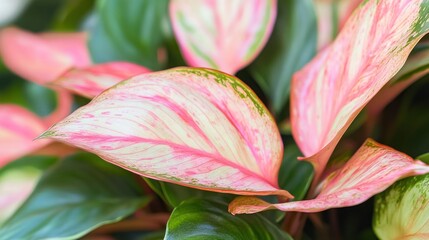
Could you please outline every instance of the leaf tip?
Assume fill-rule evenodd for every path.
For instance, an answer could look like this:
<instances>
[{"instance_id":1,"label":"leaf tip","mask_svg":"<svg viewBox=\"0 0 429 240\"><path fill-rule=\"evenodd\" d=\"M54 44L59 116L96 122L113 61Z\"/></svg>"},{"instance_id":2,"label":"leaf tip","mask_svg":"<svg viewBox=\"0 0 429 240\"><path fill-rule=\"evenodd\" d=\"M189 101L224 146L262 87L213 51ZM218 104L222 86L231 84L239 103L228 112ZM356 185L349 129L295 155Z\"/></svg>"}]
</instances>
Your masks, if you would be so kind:
<instances>
[{"instance_id":1,"label":"leaf tip","mask_svg":"<svg viewBox=\"0 0 429 240\"><path fill-rule=\"evenodd\" d=\"M233 215L240 214L251 214L259 212L270 209L272 209L272 208L271 204L264 201L258 198L254 197L251 197L241 196L236 198L230 203L228 207L228 211Z\"/></svg>"}]
</instances>

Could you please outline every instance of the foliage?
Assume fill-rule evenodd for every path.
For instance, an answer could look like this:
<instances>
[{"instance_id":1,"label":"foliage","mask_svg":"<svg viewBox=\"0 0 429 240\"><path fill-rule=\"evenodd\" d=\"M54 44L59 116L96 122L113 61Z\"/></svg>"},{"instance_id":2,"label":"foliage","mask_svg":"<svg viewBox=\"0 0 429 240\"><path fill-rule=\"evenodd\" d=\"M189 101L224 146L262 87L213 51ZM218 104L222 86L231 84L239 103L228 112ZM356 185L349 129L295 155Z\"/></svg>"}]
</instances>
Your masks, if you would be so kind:
<instances>
[{"instance_id":1,"label":"foliage","mask_svg":"<svg viewBox=\"0 0 429 240\"><path fill-rule=\"evenodd\" d=\"M5 239L338 239L389 239L412 235L423 239L428 236L429 208L426 188L429 169L427 150L429 144L427 122L429 53L425 36L429 31L429 0L210 0L130 0L125 4L119 0L30 0L10 2L0 30L0 234ZM408 228L408 222L416 223L413 228Z\"/></svg>"}]
</instances>

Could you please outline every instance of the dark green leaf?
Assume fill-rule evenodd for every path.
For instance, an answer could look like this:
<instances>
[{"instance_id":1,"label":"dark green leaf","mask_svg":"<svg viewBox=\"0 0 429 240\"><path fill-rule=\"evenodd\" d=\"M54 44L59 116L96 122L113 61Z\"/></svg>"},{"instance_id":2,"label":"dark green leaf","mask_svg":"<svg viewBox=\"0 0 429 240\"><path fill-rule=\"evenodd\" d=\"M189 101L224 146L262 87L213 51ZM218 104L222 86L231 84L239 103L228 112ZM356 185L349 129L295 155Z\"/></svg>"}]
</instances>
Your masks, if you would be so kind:
<instances>
[{"instance_id":1,"label":"dark green leaf","mask_svg":"<svg viewBox=\"0 0 429 240\"><path fill-rule=\"evenodd\" d=\"M167 224L167 230L165 239L169 240L178 239L200 239L239 240L262 239L266 240L271 239L279 239L286 240L292 238L260 214L234 216L227 212L227 203L224 203L210 200L198 199L183 201L179 206L175 208Z\"/></svg>"},{"instance_id":2,"label":"dark green leaf","mask_svg":"<svg viewBox=\"0 0 429 240\"><path fill-rule=\"evenodd\" d=\"M417 159L426 163L427 164L429 164L429 153L428 153L421 155L416 158Z\"/></svg>"},{"instance_id":3,"label":"dark green leaf","mask_svg":"<svg viewBox=\"0 0 429 240\"><path fill-rule=\"evenodd\" d=\"M66 158L57 165L46 172L27 201L20 208L0 229L0 236L4 239L75 239L104 224L116 222L129 215L148 202L148 198L143 196L138 184L134 175L118 167L107 163L92 154L81 153Z\"/></svg>"},{"instance_id":4,"label":"dark green leaf","mask_svg":"<svg viewBox=\"0 0 429 240\"><path fill-rule=\"evenodd\" d=\"M302 155L297 146L293 145L289 145L285 148L283 161L280 169L279 176L279 186L283 189L288 191L295 196L294 201L302 200L305 196L313 178L314 172L312 165L306 161L301 161L296 158Z\"/></svg>"},{"instance_id":5,"label":"dark green leaf","mask_svg":"<svg viewBox=\"0 0 429 240\"><path fill-rule=\"evenodd\" d=\"M293 74L307 63L316 54L317 36L317 24L312 2L311 0L278 0L278 13L276 23L272 35L265 48L260 55L250 67L250 70L254 77L270 100L271 108L277 116L286 108L285 104L289 98L290 82Z\"/></svg>"},{"instance_id":6,"label":"dark green leaf","mask_svg":"<svg viewBox=\"0 0 429 240\"><path fill-rule=\"evenodd\" d=\"M58 31L74 31L80 28L83 22L93 8L95 4L95 0L67 0L63 5L56 15L53 25L53 30Z\"/></svg>"},{"instance_id":7,"label":"dark green leaf","mask_svg":"<svg viewBox=\"0 0 429 240\"><path fill-rule=\"evenodd\" d=\"M97 9L98 21L92 29L90 33L89 48L94 61L97 62L104 62L118 60L128 61L140 64L153 70L161 69L158 60L158 52L163 41L162 22L166 15L168 2L167 0L128 0L126 4L121 0L99 0L97 3Z\"/></svg>"},{"instance_id":8,"label":"dark green leaf","mask_svg":"<svg viewBox=\"0 0 429 240\"><path fill-rule=\"evenodd\" d=\"M143 178L153 190L170 206L174 208L178 206L182 201L187 200L193 198L222 198L232 200L233 196L231 195L219 193L200 190L186 187L170 183L155 180L147 178Z\"/></svg>"}]
</instances>

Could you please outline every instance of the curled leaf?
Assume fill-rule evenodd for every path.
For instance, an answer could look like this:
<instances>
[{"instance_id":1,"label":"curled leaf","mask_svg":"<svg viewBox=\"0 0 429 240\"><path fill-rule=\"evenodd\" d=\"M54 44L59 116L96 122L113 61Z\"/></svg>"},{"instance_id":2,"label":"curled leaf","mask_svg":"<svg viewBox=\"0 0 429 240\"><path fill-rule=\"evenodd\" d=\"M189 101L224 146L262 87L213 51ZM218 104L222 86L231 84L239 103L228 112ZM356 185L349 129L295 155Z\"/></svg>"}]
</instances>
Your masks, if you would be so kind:
<instances>
[{"instance_id":1,"label":"curled leaf","mask_svg":"<svg viewBox=\"0 0 429 240\"><path fill-rule=\"evenodd\" d=\"M170 15L174 31L184 58L190 66L214 68L231 74L235 74L240 69L249 64L258 54L262 49L268 39L274 25L276 13L276 0L238 0L234 1L226 0L208 0L202 1L190 0L172 0L170 3Z\"/></svg>"},{"instance_id":2,"label":"curled leaf","mask_svg":"<svg viewBox=\"0 0 429 240\"><path fill-rule=\"evenodd\" d=\"M408 176L425 174L429 172L429 167L419 160L414 160L408 156L391 148L377 143L372 140L367 140L365 143L343 167L330 175L324 180L320 186L321 190L319 194L315 199L275 204L271 204L259 199L250 197L240 197L236 199L230 204L229 211L234 214L259 212L269 209L278 209L284 211L311 212L317 212L326 210L332 208L346 207L356 205L365 201L374 195L386 189L397 180Z\"/></svg>"},{"instance_id":3,"label":"curled leaf","mask_svg":"<svg viewBox=\"0 0 429 240\"><path fill-rule=\"evenodd\" d=\"M79 68L68 71L57 80L51 84L62 86L61 87L86 97L92 98L114 85L133 76L149 72L149 70L138 65L126 62L109 62L109 63L94 65L84 68L79 69Z\"/></svg>"},{"instance_id":4,"label":"curled leaf","mask_svg":"<svg viewBox=\"0 0 429 240\"><path fill-rule=\"evenodd\" d=\"M377 92L400 70L414 46L429 30L427 20L429 15L428 0L369 0L362 3L349 19L333 44L323 50L307 65L301 70L295 74L292 82L291 103L291 117L292 131L296 141L304 155L315 167L316 175L315 180L319 178L334 148L345 131L360 111Z\"/></svg>"},{"instance_id":5,"label":"curled leaf","mask_svg":"<svg viewBox=\"0 0 429 240\"><path fill-rule=\"evenodd\" d=\"M79 109L44 133L42 137L46 137L79 147L94 153L112 163L146 177L201 189L227 193L259 195L277 194L292 197L288 192L278 188L277 175L281 162L283 150L281 138L273 118L251 89L238 79L214 70L191 68L176 68L170 70L139 75L121 83L97 96L90 104Z\"/></svg>"}]
</instances>

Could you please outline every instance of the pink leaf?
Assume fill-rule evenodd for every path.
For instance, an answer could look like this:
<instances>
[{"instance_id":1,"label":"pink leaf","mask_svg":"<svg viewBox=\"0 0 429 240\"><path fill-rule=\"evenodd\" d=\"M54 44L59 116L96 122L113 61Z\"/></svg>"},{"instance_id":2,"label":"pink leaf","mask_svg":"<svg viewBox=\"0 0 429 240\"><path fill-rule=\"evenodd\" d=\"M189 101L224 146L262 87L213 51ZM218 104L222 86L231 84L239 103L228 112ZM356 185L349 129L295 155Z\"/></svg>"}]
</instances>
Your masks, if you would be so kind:
<instances>
[{"instance_id":1,"label":"pink leaf","mask_svg":"<svg viewBox=\"0 0 429 240\"><path fill-rule=\"evenodd\" d=\"M284 211L313 212L317 212L332 208L344 207L356 205L365 201L374 195L384 190L399 179L410 176L424 174L429 172L429 166L420 161L414 160L408 156L391 148L377 143L372 140L367 140L366 142L344 166L332 174L320 185L321 189L320 193L315 199L277 204L270 204L257 198L239 197L230 204L230 210L233 214L248 213L253 213L270 209L278 209Z\"/></svg>"},{"instance_id":2,"label":"pink leaf","mask_svg":"<svg viewBox=\"0 0 429 240\"><path fill-rule=\"evenodd\" d=\"M13 105L0 105L0 168L9 162L48 144L51 141L47 140L33 142L33 139L46 129L47 126L44 123L38 116L21 107Z\"/></svg>"},{"instance_id":3,"label":"pink leaf","mask_svg":"<svg viewBox=\"0 0 429 240\"><path fill-rule=\"evenodd\" d=\"M202 1L176 0L170 1L170 15L174 31L185 59L190 66L214 68L231 74L235 74L240 69L249 64L258 54L266 43L271 32L275 21L277 0L206 0Z\"/></svg>"},{"instance_id":4,"label":"pink leaf","mask_svg":"<svg viewBox=\"0 0 429 240\"><path fill-rule=\"evenodd\" d=\"M428 31L427 20L429 13L429 8L424 7L426 0L369 0L361 4L348 21L334 43L322 51L307 65L294 75L291 90L291 120L293 134L297 143L307 159L315 166L316 174L315 181L320 176L333 150L341 137L356 116L365 105L401 68L410 52L423 35Z\"/></svg>"},{"instance_id":5,"label":"pink leaf","mask_svg":"<svg viewBox=\"0 0 429 240\"><path fill-rule=\"evenodd\" d=\"M58 140L84 149L97 154L105 160L143 176L201 189L227 193L260 195L277 194L292 197L288 192L278 188L277 175L282 158L283 147L279 132L271 115L250 88L236 78L213 70L193 68L178 68L164 71L136 76L113 87L99 95L89 104L77 110L63 121L55 125L41 136Z\"/></svg>"},{"instance_id":6,"label":"pink leaf","mask_svg":"<svg viewBox=\"0 0 429 240\"><path fill-rule=\"evenodd\" d=\"M104 64L94 65L81 69L73 69L67 72L57 80L52 83L86 97L92 98L114 85L133 76L149 72L150 70L135 64L124 62L112 62Z\"/></svg>"},{"instance_id":7,"label":"pink leaf","mask_svg":"<svg viewBox=\"0 0 429 240\"><path fill-rule=\"evenodd\" d=\"M38 35L11 27L1 30L0 35L0 53L6 66L14 72L24 78L40 84L43 84L54 80L71 67L79 66L80 67L88 65L90 62L88 51L86 47L86 35L82 33L48 34Z\"/></svg>"}]
</instances>

